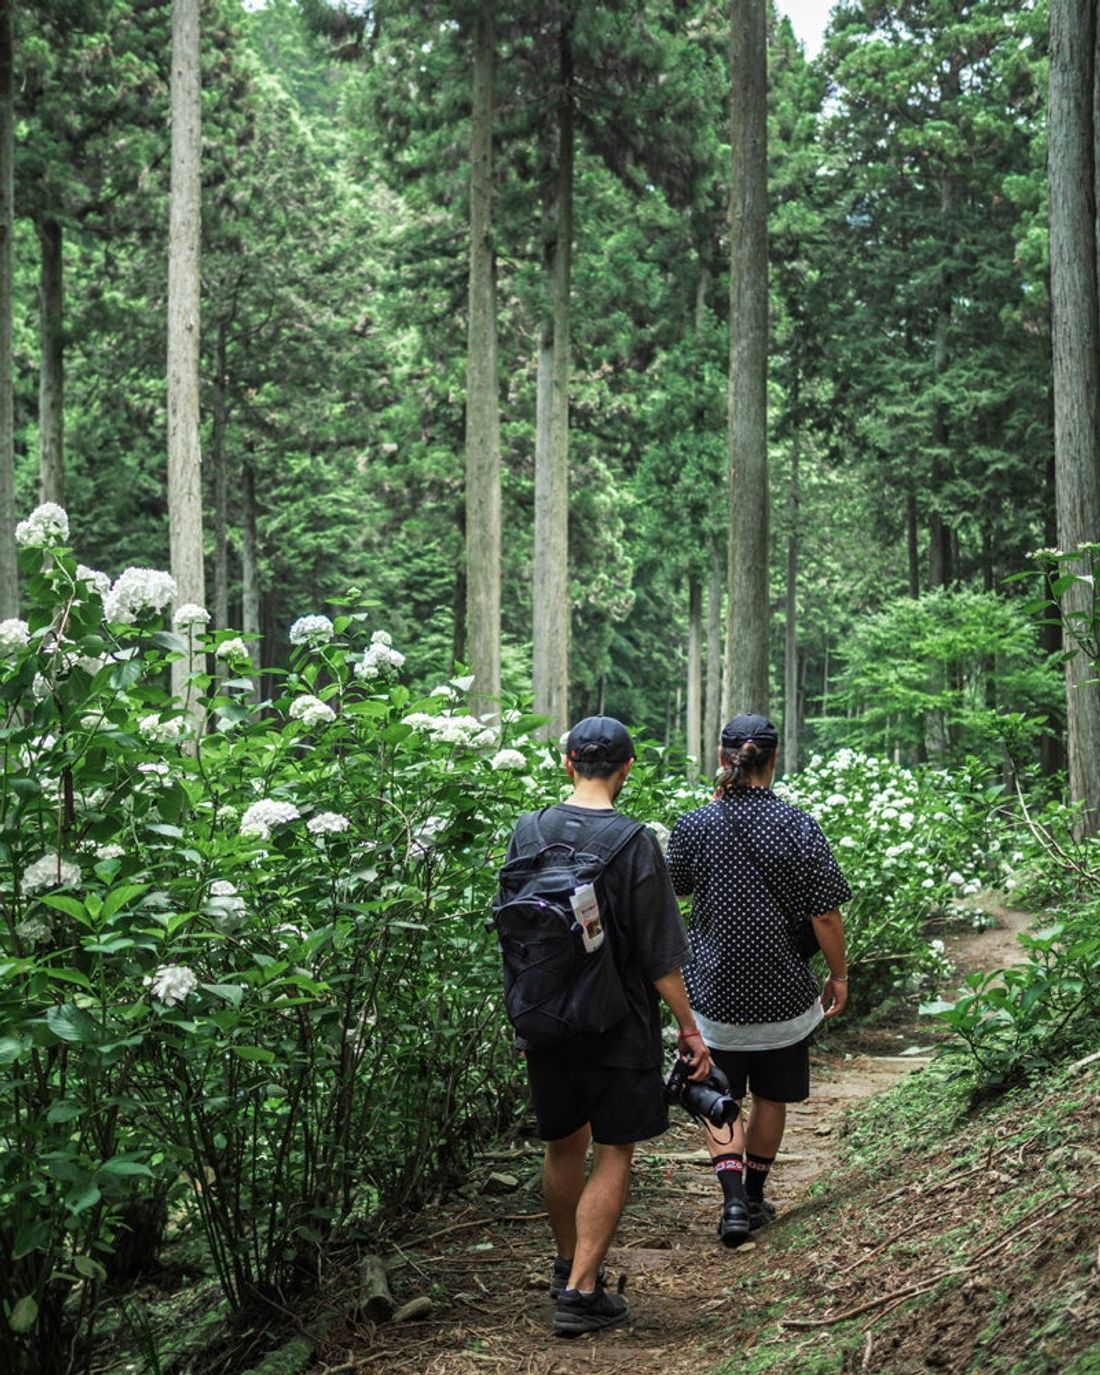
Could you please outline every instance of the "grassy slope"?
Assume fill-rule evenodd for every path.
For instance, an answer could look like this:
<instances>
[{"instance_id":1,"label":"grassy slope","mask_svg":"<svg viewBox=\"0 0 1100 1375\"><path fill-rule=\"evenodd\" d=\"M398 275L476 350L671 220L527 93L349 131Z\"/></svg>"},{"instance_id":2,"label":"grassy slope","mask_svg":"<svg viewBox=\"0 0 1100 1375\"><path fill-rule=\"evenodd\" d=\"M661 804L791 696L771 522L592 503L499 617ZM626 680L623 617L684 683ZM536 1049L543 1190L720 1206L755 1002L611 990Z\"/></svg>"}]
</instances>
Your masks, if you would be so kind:
<instances>
[{"instance_id":1,"label":"grassy slope","mask_svg":"<svg viewBox=\"0 0 1100 1375\"><path fill-rule=\"evenodd\" d=\"M787 1246L769 1249L770 1267L739 1294L742 1320L731 1337L732 1358L716 1367L716 1375L914 1374L933 1370L951 1375L1100 1375L1100 1063L970 1106L967 1082L934 1064L851 1116L841 1165L834 1176L813 1186L820 1205L789 1228Z\"/></svg>"}]
</instances>

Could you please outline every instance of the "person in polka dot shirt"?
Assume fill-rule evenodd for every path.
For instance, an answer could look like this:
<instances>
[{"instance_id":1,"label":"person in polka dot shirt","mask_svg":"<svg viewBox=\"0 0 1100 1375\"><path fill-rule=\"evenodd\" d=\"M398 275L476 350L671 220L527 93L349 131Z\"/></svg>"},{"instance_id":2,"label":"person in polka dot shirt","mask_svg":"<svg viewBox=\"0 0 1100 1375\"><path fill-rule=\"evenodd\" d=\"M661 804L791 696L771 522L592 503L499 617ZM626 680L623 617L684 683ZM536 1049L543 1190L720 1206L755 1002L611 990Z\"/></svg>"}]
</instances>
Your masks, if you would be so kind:
<instances>
[{"instance_id":1,"label":"person in polka dot shirt","mask_svg":"<svg viewBox=\"0 0 1100 1375\"><path fill-rule=\"evenodd\" d=\"M747 1128L739 1118L723 1135L707 1128L707 1143L724 1199L718 1232L725 1245L737 1246L776 1215L774 1207L764 1196L765 1183L784 1133L787 1103L804 1101L809 1095L809 1037L820 1021L842 1012L848 993L843 921L839 909L852 895L820 827L812 817L782 801L770 790L779 752L777 728L764 716L749 714L735 717L723 728L719 752L720 769L714 801L678 819L668 843L667 862L676 894L693 896L688 936L692 960L683 972L696 1021L714 1062L729 1078L732 1095L740 1101L748 1088L753 1105ZM829 969L823 990L798 948L797 928L809 919Z\"/></svg>"}]
</instances>

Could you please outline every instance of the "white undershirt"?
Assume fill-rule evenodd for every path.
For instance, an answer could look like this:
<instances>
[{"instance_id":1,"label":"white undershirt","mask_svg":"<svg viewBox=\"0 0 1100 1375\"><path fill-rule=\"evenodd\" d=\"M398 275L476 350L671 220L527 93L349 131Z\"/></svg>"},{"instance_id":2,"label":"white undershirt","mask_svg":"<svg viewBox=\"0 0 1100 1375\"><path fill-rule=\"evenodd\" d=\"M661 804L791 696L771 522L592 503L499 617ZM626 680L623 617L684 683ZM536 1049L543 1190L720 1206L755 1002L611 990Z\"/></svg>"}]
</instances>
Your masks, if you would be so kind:
<instances>
[{"instance_id":1,"label":"white undershirt","mask_svg":"<svg viewBox=\"0 0 1100 1375\"><path fill-rule=\"evenodd\" d=\"M821 998L817 998L803 1014L785 1021L743 1024L733 1024L714 1021L693 1010L695 1019L704 1041L709 1047L726 1051L755 1051L781 1048L795 1044L810 1034L824 1018Z\"/></svg>"}]
</instances>

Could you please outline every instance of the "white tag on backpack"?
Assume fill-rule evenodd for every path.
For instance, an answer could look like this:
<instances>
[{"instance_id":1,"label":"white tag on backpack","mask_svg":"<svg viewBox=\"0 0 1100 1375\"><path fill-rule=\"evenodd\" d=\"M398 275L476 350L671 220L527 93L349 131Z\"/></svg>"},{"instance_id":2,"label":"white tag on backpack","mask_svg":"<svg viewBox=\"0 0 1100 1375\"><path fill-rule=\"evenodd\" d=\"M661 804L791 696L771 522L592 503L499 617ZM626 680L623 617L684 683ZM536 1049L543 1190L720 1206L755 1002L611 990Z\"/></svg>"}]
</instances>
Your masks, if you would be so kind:
<instances>
[{"instance_id":1,"label":"white tag on backpack","mask_svg":"<svg viewBox=\"0 0 1100 1375\"><path fill-rule=\"evenodd\" d=\"M582 939L586 952L591 953L600 948L604 940L604 931L597 897L593 884L584 884L573 892L570 899L574 914L581 928Z\"/></svg>"}]
</instances>

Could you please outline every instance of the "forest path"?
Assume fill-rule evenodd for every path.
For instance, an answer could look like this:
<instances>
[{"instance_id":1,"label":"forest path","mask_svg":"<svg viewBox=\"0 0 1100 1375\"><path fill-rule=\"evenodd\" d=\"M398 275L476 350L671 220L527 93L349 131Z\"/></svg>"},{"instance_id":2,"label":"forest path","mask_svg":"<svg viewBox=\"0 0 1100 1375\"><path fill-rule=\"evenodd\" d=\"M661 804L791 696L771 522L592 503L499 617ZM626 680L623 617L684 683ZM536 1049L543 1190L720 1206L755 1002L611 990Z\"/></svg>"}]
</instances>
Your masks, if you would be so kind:
<instances>
[{"instance_id":1,"label":"forest path","mask_svg":"<svg viewBox=\"0 0 1100 1375\"><path fill-rule=\"evenodd\" d=\"M755 1341L755 1333L738 1322L737 1305L755 1276L781 1282L789 1278L791 1298L805 1297L796 1273L801 1222L821 1209L812 1187L837 1169L837 1142L845 1112L856 1101L881 1092L926 1062L931 1040L913 1016L884 1030L828 1035L814 1057L812 1099L791 1109L783 1147L768 1188L781 1217L748 1245L727 1251L715 1235L720 1197L698 1129L675 1109L671 1131L638 1149L630 1199L608 1261L609 1276L626 1275L630 1322L592 1337L565 1341L551 1336L552 1303L547 1292L552 1250L539 1187L540 1148L532 1141L490 1153L477 1163L462 1197L420 1215L416 1232L395 1237L390 1279L397 1303L429 1293L434 1308L427 1320L401 1325L363 1326L333 1332L314 1368L317 1374L385 1371L385 1375L483 1375L491 1370L528 1375L651 1375L700 1375ZM997 925L984 931L956 931L943 938L958 973L1001 967L1022 957L1016 937L1034 918L985 900L982 908L997 917ZM495 1195L489 1175L504 1172L519 1181L515 1191ZM838 1206L847 1209L855 1202L838 1191Z\"/></svg>"}]
</instances>

